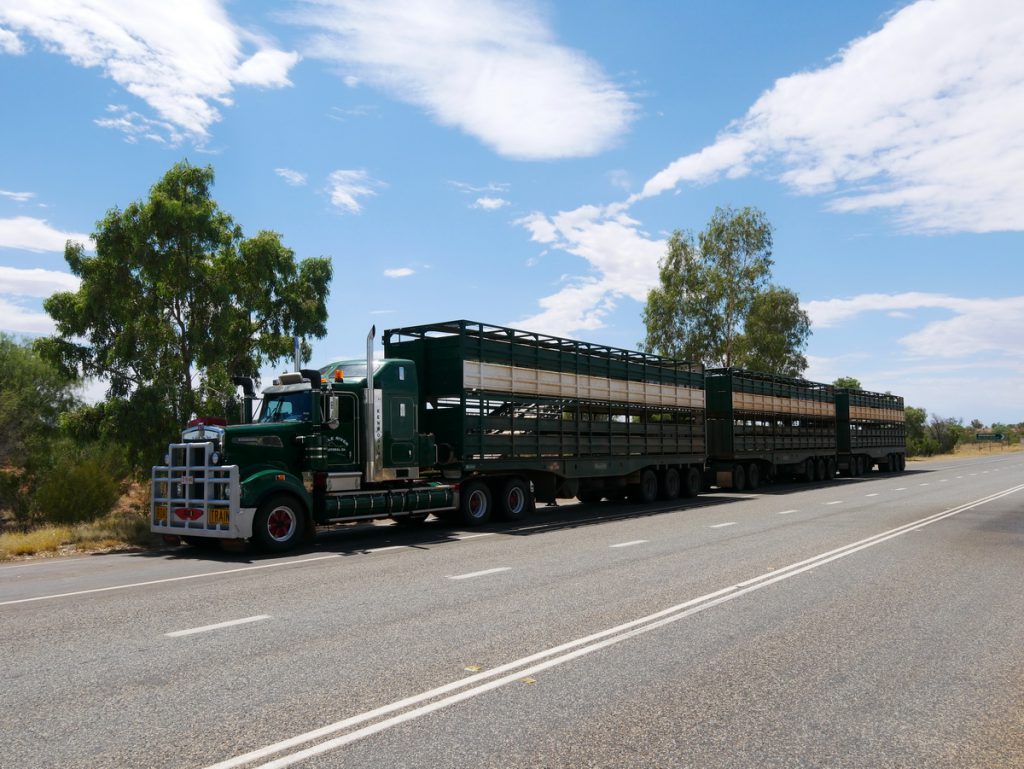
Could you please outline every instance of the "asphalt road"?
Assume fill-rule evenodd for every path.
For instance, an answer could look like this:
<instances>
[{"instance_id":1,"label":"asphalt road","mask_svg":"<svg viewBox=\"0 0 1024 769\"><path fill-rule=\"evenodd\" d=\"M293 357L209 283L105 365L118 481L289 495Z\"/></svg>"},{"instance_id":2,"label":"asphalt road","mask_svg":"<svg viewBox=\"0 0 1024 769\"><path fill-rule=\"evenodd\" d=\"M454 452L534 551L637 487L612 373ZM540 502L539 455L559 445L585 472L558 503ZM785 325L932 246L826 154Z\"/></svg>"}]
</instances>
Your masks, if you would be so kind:
<instances>
[{"instance_id":1,"label":"asphalt road","mask_svg":"<svg viewBox=\"0 0 1024 769\"><path fill-rule=\"evenodd\" d=\"M544 507L524 524L460 532L431 522L413 533L386 524L323 534L314 548L284 557L214 556L182 548L154 554L93 556L0 566L0 767L455 767L811 767L1024 768L1024 455L995 456L976 460L910 465L906 473L773 487L759 494L709 494L683 504Z\"/></svg>"}]
</instances>

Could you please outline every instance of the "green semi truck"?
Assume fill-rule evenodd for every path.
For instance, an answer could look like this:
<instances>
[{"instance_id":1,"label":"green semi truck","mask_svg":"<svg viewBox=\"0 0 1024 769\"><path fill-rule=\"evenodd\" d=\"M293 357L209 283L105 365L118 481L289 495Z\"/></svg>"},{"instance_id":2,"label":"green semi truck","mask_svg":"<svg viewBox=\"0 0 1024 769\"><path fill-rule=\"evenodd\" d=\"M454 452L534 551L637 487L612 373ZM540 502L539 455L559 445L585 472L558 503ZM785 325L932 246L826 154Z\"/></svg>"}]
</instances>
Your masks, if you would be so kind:
<instances>
[{"instance_id":1,"label":"green semi truck","mask_svg":"<svg viewBox=\"0 0 1024 769\"><path fill-rule=\"evenodd\" d=\"M387 518L403 523L419 523L432 514L468 525L479 525L494 516L507 520L521 518L538 502L577 497L585 501L628 497L643 502L698 494L706 460L704 371L699 364L470 321L460 320L385 331L383 360L373 360L371 330L365 359L336 361L320 369L285 373L263 391L258 410L245 424L227 426L200 419L189 425L152 474L151 530L170 540L198 544L218 540L250 540L266 551L288 550L323 525Z\"/></svg>"}]
</instances>

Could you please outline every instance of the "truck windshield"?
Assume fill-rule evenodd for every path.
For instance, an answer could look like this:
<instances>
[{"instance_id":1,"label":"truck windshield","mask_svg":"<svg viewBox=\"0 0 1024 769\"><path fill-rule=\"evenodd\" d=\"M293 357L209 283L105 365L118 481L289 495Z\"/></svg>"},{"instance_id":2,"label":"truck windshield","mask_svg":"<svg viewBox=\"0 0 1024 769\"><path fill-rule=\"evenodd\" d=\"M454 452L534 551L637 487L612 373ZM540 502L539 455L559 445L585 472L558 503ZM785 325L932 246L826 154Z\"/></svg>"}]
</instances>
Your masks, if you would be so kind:
<instances>
[{"instance_id":1,"label":"truck windshield","mask_svg":"<svg viewBox=\"0 0 1024 769\"><path fill-rule=\"evenodd\" d=\"M310 411L310 392L300 392L268 396L265 400L258 421L260 423L308 420Z\"/></svg>"}]
</instances>

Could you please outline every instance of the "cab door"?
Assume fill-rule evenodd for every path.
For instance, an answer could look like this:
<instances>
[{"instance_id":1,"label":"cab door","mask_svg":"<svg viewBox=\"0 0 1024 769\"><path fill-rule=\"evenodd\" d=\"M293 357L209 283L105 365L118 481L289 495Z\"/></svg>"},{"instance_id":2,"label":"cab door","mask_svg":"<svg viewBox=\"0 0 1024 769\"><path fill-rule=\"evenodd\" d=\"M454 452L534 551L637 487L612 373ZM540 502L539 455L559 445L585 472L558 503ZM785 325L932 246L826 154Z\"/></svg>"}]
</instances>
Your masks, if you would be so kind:
<instances>
[{"instance_id":1,"label":"cab door","mask_svg":"<svg viewBox=\"0 0 1024 769\"><path fill-rule=\"evenodd\" d=\"M329 395L328 414L336 407L336 423L329 420L324 430L328 469L335 471L357 465L359 459L358 455L359 417L358 401L354 394L343 392ZM331 404L332 399L336 405Z\"/></svg>"}]
</instances>

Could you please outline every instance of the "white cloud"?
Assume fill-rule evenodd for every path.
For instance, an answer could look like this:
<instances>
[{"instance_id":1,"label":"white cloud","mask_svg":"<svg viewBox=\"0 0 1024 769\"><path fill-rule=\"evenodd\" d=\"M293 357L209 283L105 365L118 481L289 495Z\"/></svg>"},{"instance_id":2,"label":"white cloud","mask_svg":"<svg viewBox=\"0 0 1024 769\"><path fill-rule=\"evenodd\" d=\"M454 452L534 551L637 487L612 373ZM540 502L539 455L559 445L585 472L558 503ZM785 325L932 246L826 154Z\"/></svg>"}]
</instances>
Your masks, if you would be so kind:
<instances>
[{"instance_id":1,"label":"white cloud","mask_svg":"<svg viewBox=\"0 0 1024 769\"><path fill-rule=\"evenodd\" d=\"M543 329L546 333L567 334L580 330L591 330L602 327L604 316L615 307L617 299L625 297L638 301L645 301L648 289L657 282L657 264L665 250L665 241L652 239L618 206L606 207L584 206L574 210L549 217L536 212L515 222L531 231L531 240L550 245L585 259L597 273L572 280L561 291L538 300L543 312L517 322L522 327Z\"/></svg>"},{"instance_id":2,"label":"white cloud","mask_svg":"<svg viewBox=\"0 0 1024 769\"><path fill-rule=\"evenodd\" d=\"M20 39L15 34L8 30L0 27L0 52L11 55L22 55L25 51L24 46Z\"/></svg>"},{"instance_id":3,"label":"white cloud","mask_svg":"<svg viewBox=\"0 0 1024 769\"><path fill-rule=\"evenodd\" d=\"M106 110L110 117L94 119L94 122L101 127L114 129L122 132L127 143L136 144L140 138L175 147L183 141L186 135L171 122L151 119L137 112L131 110L125 105L108 105Z\"/></svg>"},{"instance_id":4,"label":"white cloud","mask_svg":"<svg viewBox=\"0 0 1024 769\"><path fill-rule=\"evenodd\" d=\"M898 340L909 355L922 358L949 359L981 355L991 360L993 356L1019 360L1024 357L1024 296L997 298L961 298L938 294L909 292L894 295L867 294L849 298L809 302L804 306L814 325L821 328L839 326L866 312L898 312L904 317L915 310L945 310L951 317L928 322L920 329Z\"/></svg>"},{"instance_id":5,"label":"white cloud","mask_svg":"<svg viewBox=\"0 0 1024 769\"><path fill-rule=\"evenodd\" d=\"M393 278L398 278L407 277L413 275L416 271L410 268L404 267L402 268L397 268L385 269L383 273L386 277Z\"/></svg>"},{"instance_id":6,"label":"white cloud","mask_svg":"<svg viewBox=\"0 0 1024 769\"><path fill-rule=\"evenodd\" d=\"M375 188L384 186L383 182L370 178L366 171L361 170L337 170L331 173L328 179L328 188L332 204L355 214L361 213L362 207L359 198L377 195Z\"/></svg>"},{"instance_id":7,"label":"white cloud","mask_svg":"<svg viewBox=\"0 0 1024 769\"><path fill-rule=\"evenodd\" d=\"M490 182L483 186L477 186L467 183L453 180L448 183L464 193L495 193L506 192L510 186L508 183L498 183Z\"/></svg>"},{"instance_id":8,"label":"white cloud","mask_svg":"<svg viewBox=\"0 0 1024 769\"><path fill-rule=\"evenodd\" d=\"M497 210L506 206L511 205L509 201L502 198L490 197L478 197L474 203L470 205L471 208L487 210L490 211Z\"/></svg>"},{"instance_id":9,"label":"white cloud","mask_svg":"<svg viewBox=\"0 0 1024 769\"><path fill-rule=\"evenodd\" d=\"M0 248L8 248L39 252L62 252L68 239L85 245L87 249L94 249L95 247L89 235L83 233L65 232L51 227L46 220L23 216L0 220Z\"/></svg>"},{"instance_id":10,"label":"white cloud","mask_svg":"<svg viewBox=\"0 0 1024 769\"><path fill-rule=\"evenodd\" d=\"M287 168L276 168L275 173L286 181L285 182L291 186L304 186L307 182L307 175L303 173Z\"/></svg>"},{"instance_id":11,"label":"white cloud","mask_svg":"<svg viewBox=\"0 0 1024 769\"><path fill-rule=\"evenodd\" d=\"M892 16L881 30L853 42L827 67L782 78L753 105L743 119L726 128L713 145L680 158L650 179L635 200L659 194L684 182L706 183L724 176L742 176L759 167L802 194L832 193L831 209L842 212L888 209L905 228L920 231L1024 230L1024 104L1024 56L1020 56L1020 42L1024 37L1024 6L1014 0L977 0L968 4L951 0L927 0L910 5Z\"/></svg>"},{"instance_id":12,"label":"white cloud","mask_svg":"<svg viewBox=\"0 0 1024 769\"><path fill-rule=\"evenodd\" d=\"M55 330L55 325L51 317L45 311L28 309L20 304L11 302L0 296L0 330L11 333L21 333L37 335L52 334Z\"/></svg>"},{"instance_id":13,"label":"white cloud","mask_svg":"<svg viewBox=\"0 0 1024 769\"><path fill-rule=\"evenodd\" d=\"M411 3L400 0L321 0L307 3L293 18L297 23L319 28L308 53L312 56L341 64L349 78L375 86L428 111L440 124L459 128L505 156L526 159L591 156L611 146L626 130L635 113L634 102L582 53L558 44L543 14L529 0L444 0L428 3Z\"/></svg>"},{"instance_id":14,"label":"white cloud","mask_svg":"<svg viewBox=\"0 0 1024 769\"><path fill-rule=\"evenodd\" d=\"M2 190L0 190L0 197L4 197L19 202L25 202L35 197L35 193L31 192L17 192Z\"/></svg>"},{"instance_id":15,"label":"white cloud","mask_svg":"<svg viewBox=\"0 0 1024 769\"><path fill-rule=\"evenodd\" d=\"M287 72L299 59L298 54L280 51L264 40L235 26L218 0L183 0L173 3L139 3L128 0L6 0L0 8L0 21L15 31L41 40L48 50L68 57L75 66L101 68L106 76L149 105L159 115L158 123L176 126L176 138L165 134L164 141L180 141L182 133L199 140L205 139L212 124L221 118L216 105L229 105L235 85L251 85L274 88L289 85ZM131 131L133 136L151 136L134 128L139 121L108 119L99 124Z\"/></svg>"},{"instance_id":16,"label":"white cloud","mask_svg":"<svg viewBox=\"0 0 1024 769\"><path fill-rule=\"evenodd\" d=\"M45 298L58 291L77 291L80 285L80 279L69 273L47 270L38 268L28 269L0 266L0 294Z\"/></svg>"}]
</instances>

